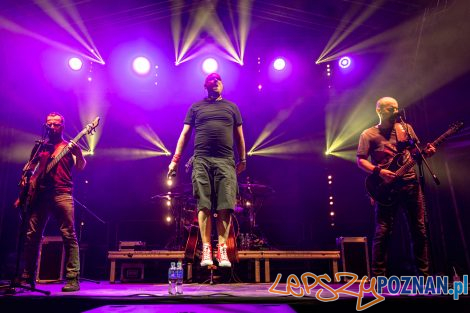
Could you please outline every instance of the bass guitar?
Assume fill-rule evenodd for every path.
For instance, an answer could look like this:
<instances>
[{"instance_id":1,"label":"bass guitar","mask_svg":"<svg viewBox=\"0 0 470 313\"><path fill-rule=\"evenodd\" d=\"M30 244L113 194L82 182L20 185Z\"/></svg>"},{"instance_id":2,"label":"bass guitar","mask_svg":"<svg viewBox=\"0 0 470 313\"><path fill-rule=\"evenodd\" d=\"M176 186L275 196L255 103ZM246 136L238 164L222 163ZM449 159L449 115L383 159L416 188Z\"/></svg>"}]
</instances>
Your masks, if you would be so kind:
<instances>
[{"instance_id":1,"label":"bass guitar","mask_svg":"<svg viewBox=\"0 0 470 313\"><path fill-rule=\"evenodd\" d=\"M369 195L374 201L386 206L392 205L397 201L398 188L398 184L401 179L416 163L416 159L411 158L403 164L401 166L398 161L403 154L398 154L388 163L380 168L389 170L395 173L396 177L390 182L386 182L378 175L371 174L367 177L365 182L366 190ZM432 144L435 148L449 137L463 128L463 122L458 121L452 124L447 131L437 138Z\"/></svg>"},{"instance_id":2,"label":"bass guitar","mask_svg":"<svg viewBox=\"0 0 470 313\"><path fill-rule=\"evenodd\" d=\"M45 160L40 160L43 161L38 163L42 165L37 165L33 170L33 172L29 179L23 180L23 186L20 192L19 202L19 206L25 209L31 208L34 204L37 199L38 194L38 190L40 183L41 179L53 169L57 164L70 150L69 145L66 145L62 150L50 163L46 164ZM95 130L99 123L100 118L96 117L91 123L86 125L85 127L72 141L76 143L86 134L92 134Z\"/></svg>"}]
</instances>

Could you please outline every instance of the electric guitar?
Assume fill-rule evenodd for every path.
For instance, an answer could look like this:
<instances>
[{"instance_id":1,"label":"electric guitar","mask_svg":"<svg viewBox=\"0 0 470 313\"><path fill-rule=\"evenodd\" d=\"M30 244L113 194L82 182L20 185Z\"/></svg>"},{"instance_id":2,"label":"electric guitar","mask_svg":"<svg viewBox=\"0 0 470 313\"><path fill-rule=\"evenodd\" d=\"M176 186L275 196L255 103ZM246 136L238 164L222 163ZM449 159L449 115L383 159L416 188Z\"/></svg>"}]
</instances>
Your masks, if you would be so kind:
<instances>
[{"instance_id":1,"label":"electric guitar","mask_svg":"<svg viewBox=\"0 0 470 313\"><path fill-rule=\"evenodd\" d=\"M25 181L23 179L24 185L20 193L19 202L19 206L25 208L23 209L28 209L32 207L37 199L38 195L38 189L42 178L52 170L57 164L70 150L69 145L66 145L62 150L51 162L46 165L46 160L42 160L34 169L30 179ZM100 118L96 117L91 123L86 125L85 127L72 141L76 143L86 134L92 134L95 130L99 123Z\"/></svg>"},{"instance_id":2,"label":"electric guitar","mask_svg":"<svg viewBox=\"0 0 470 313\"><path fill-rule=\"evenodd\" d=\"M400 153L395 156L389 163L380 168L389 170L395 173L396 177L390 182L386 182L378 175L371 174L367 177L365 182L366 190L369 195L374 201L387 206L393 205L396 201L396 197L398 193L397 184L401 179L416 163L416 159L411 158L402 165L400 165L398 161L402 154ZM452 124L447 131L437 138L432 144L435 148L450 136L461 130L463 127L463 122L458 121Z\"/></svg>"}]
</instances>

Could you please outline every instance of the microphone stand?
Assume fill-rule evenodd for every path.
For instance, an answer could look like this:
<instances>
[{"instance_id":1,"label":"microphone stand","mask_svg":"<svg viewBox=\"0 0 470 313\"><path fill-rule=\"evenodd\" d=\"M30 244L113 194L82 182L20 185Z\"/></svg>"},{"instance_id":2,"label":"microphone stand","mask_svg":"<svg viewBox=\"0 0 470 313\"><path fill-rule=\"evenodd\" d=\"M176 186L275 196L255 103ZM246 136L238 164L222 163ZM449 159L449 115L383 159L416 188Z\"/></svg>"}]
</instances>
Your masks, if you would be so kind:
<instances>
[{"instance_id":1,"label":"microphone stand","mask_svg":"<svg viewBox=\"0 0 470 313\"><path fill-rule=\"evenodd\" d=\"M407 135L410 144L416 149L417 153L417 162L419 170L419 175L421 194L421 199L424 211L424 220L428 241L427 245L429 250L428 256L430 259L430 263L429 267L431 268L432 264L434 263L432 259L433 257L431 242L431 234L429 224L429 220L424 199L424 186L425 182L424 177L423 168L422 164L424 163L429 172L433 179L436 185L440 185L440 181L432 170L425 157L422 151L419 147L416 141L412 137L410 133L407 125L404 120L403 116L399 115L398 118L400 123L404 129Z\"/></svg>"},{"instance_id":2,"label":"microphone stand","mask_svg":"<svg viewBox=\"0 0 470 313\"><path fill-rule=\"evenodd\" d=\"M420 177L424 177L422 171L422 164L424 164L428 170L434 181L436 185L440 185L440 182L438 178L431 168L421 149L419 147L416 141L417 140L414 140L409 132L409 129L402 116L399 115L398 118L400 123L403 127L407 135L409 143L415 148L417 153L416 152L417 157L416 159L419 166L420 172Z\"/></svg>"},{"instance_id":3,"label":"microphone stand","mask_svg":"<svg viewBox=\"0 0 470 313\"><path fill-rule=\"evenodd\" d=\"M23 253L28 219L29 208L26 199L28 195L28 191L30 184L31 177L36 169L37 164L34 164L38 157L40 152L44 149L45 143L45 139L48 133L47 128L43 133L41 140L36 141L36 145L33 149L34 152L24 167L21 179L18 185L24 189L20 192L19 201L20 222L16 247L16 255L15 274L9 285L5 291L5 294L13 295L17 293L17 288L42 293L49 296L52 292L35 288L35 281L36 277L30 277L28 282L30 286L22 284L20 272L20 261Z\"/></svg>"},{"instance_id":4,"label":"microphone stand","mask_svg":"<svg viewBox=\"0 0 470 313\"><path fill-rule=\"evenodd\" d=\"M106 225L106 222L96 215L96 214L83 204L74 197L74 202L76 203L88 213L101 223L105 225ZM80 222L79 226L78 241L79 247L81 243L81 242L84 223L83 218ZM90 279L81 277L79 277L80 282L81 281L86 281L95 283L100 285L100 281ZM80 267L84 269L84 266ZM83 264L85 261L84 260L83 258Z\"/></svg>"}]
</instances>

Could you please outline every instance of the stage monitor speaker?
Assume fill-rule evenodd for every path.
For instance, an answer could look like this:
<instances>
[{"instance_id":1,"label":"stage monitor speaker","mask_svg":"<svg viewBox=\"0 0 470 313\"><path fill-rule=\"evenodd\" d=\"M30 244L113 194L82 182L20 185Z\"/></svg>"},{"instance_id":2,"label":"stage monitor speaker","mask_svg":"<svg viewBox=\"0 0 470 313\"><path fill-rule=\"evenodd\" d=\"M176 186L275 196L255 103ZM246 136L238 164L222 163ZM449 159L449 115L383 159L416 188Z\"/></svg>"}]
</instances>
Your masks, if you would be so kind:
<instances>
[{"instance_id":1,"label":"stage monitor speaker","mask_svg":"<svg viewBox=\"0 0 470 313\"><path fill-rule=\"evenodd\" d=\"M140 282L144 281L144 264L141 262L130 262L128 263L123 263L121 266L121 277L120 281L124 283L129 282Z\"/></svg>"},{"instance_id":2,"label":"stage monitor speaker","mask_svg":"<svg viewBox=\"0 0 470 313\"><path fill-rule=\"evenodd\" d=\"M37 272L36 281L40 283L49 282L63 279L64 269L64 265L65 253L61 236L44 236L41 241L38 259L38 265Z\"/></svg>"},{"instance_id":3,"label":"stage monitor speaker","mask_svg":"<svg viewBox=\"0 0 470 313\"><path fill-rule=\"evenodd\" d=\"M366 275L370 280L370 270L367 237L340 237L336 239L338 248L341 252L342 271L356 274L360 280ZM344 277L343 280L348 281L351 279Z\"/></svg>"}]
</instances>

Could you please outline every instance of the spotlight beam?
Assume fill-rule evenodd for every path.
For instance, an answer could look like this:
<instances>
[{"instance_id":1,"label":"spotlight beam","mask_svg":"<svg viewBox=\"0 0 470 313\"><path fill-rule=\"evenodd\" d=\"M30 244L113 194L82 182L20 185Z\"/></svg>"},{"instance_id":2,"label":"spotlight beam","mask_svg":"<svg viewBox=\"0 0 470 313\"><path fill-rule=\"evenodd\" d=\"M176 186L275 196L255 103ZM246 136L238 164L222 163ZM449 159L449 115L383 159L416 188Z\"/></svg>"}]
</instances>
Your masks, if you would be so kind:
<instances>
[{"instance_id":1,"label":"spotlight beam","mask_svg":"<svg viewBox=\"0 0 470 313\"><path fill-rule=\"evenodd\" d=\"M238 3L239 20L240 48L240 59L243 64L247 40L249 32L250 27L251 15L253 0L240 0Z\"/></svg>"},{"instance_id":2,"label":"spotlight beam","mask_svg":"<svg viewBox=\"0 0 470 313\"><path fill-rule=\"evenodd\" d=\"M88 44L78 33L65 18L53 4L48 0L35 0L35 2L43 11L46 14L53 20L62 28L67 31L70 35L84 47L89 51L99 60L97 63L104 64L103 59L94 51L97 51L96 46L94 50L92 45ZM83 22L81 24L81 19L78 15L78 13L75 9L75 13L71 16L77 24L84 28ZM68 12L73 12L71 7L74 7L73 4L68 6ZM71 2L66 2L69 4Z\"/></svg>"},{"instance_id":3,"label":"spotlight beam","mask_svg":"<svg viewBox=\"0 0 470 313\"><path fill-rule=\"evenodd\" d=\"M200 33L204 25L208 19L213 13L214 9L214 5L213 4L206 6L200 6L197 10L195 15L191 15L191 23L190 21L191 26L185 30L183 37L183 45L179 53L176 63L179 64L181 59L183 59L185 55L189 49L193 44L196 38Z\"/></svg>"},{"instance_id":4,"label":"spotlight beam","mask_svg":"<svg viewBox=\"0 0 470 313\"><path fill-rule=\"evenodd\" d=\"M252 155L271 157L284 158L292 158L297 155L308 154L316 154L321 153L320 148L316 148L322 146L318 142L310 140L293 139L289 141L258 150L253 151Z\"/></svg>"},{"instance_id":5,"label":"spotlight beam","mask_svg":"<svg viewBox=\"0 0 470 313\"><path fill-rule=\"evenodd\" d=\"M50 39L38 34L31 31L15 23L0 16L0 28L3 28L15 33L18 33L30 37L54 47L60 48L60 49L71 52L76 55L82 56L84 58L97 63L101 63L102 61L96 58L94 58L78 50L56 41Z\"/></svg>"},{"instance_id":6,"label":"spotlight beam","mask_svg":"<svg viewBox=\"0 0 470 313\"><path fill-rule=\"evenodd\" d=\"M166 148L161 140L155 132L151 129L149 125L143 125L141 126L137 126L135 129L136 131L140 136L148 141L160 149L161 149L163 154L166 155L171 155L170 151Z\"/></svg>"},{"instance_id":7,"label":"spotlight beam","mask_svg":"<svg viewBox=\"0 0 470 313\"><path fill-rule=\"evenodd\" d=\"M99 59L102 60L102 64L104 64L105 63L97 48L86 27L83 22L83 20L80 15L74 4L69 1L71 0L64 0L65 2L69 4L69 5L65 7L65 9L69 14L78 26L81 31L93 49L89 50Z\"/></svg>"},{"instance_id":8,"label":"spotlight beam","mask_svg":"<svg viewBox=\"0 0 470 313\"><path fill-rule=\"evenodd\" d=\"M133 160L150 158L168 155L165 152L141 149L131 148L112 148L104 149L100 148L98 156L102 156L108 158L118 160Z\"/></svg>"},{"instance_id":9,"label":"spotlight beam","mask_svg":"<svg viewBox=\"0 0 470 313\"><path fill-rule=\"evenodd\" d=\"M257 149L268 137L272 135L277 128L286 120L290 117L295 108L303 102L303 98L299 98L291 107L283 110L279 111L275 118L265 126L265 127L249 151L253 151Z\"/></svg>"},{"instance_id":10,"label":"spotlight beam","mask_svg":"<svg viewBox=\"0 0 470 313\"><path fill-rule=\"evenodd\" d=\"M354 22L350 23L354 16L361 7L356 7L356 9L351 9L348 14L345 15L340 22L340 25L336 29L329 41L322 52L318 58L316 62L317 64L331 60L331 58L325 59L326 56L334 49L358 27L363 24L365 20L371 16L381 5L385 1L381 0L375 5L370 6L365 10L356 18ZM348 24L352 26L346 28Z\"/></svg>"}]
</instances>

